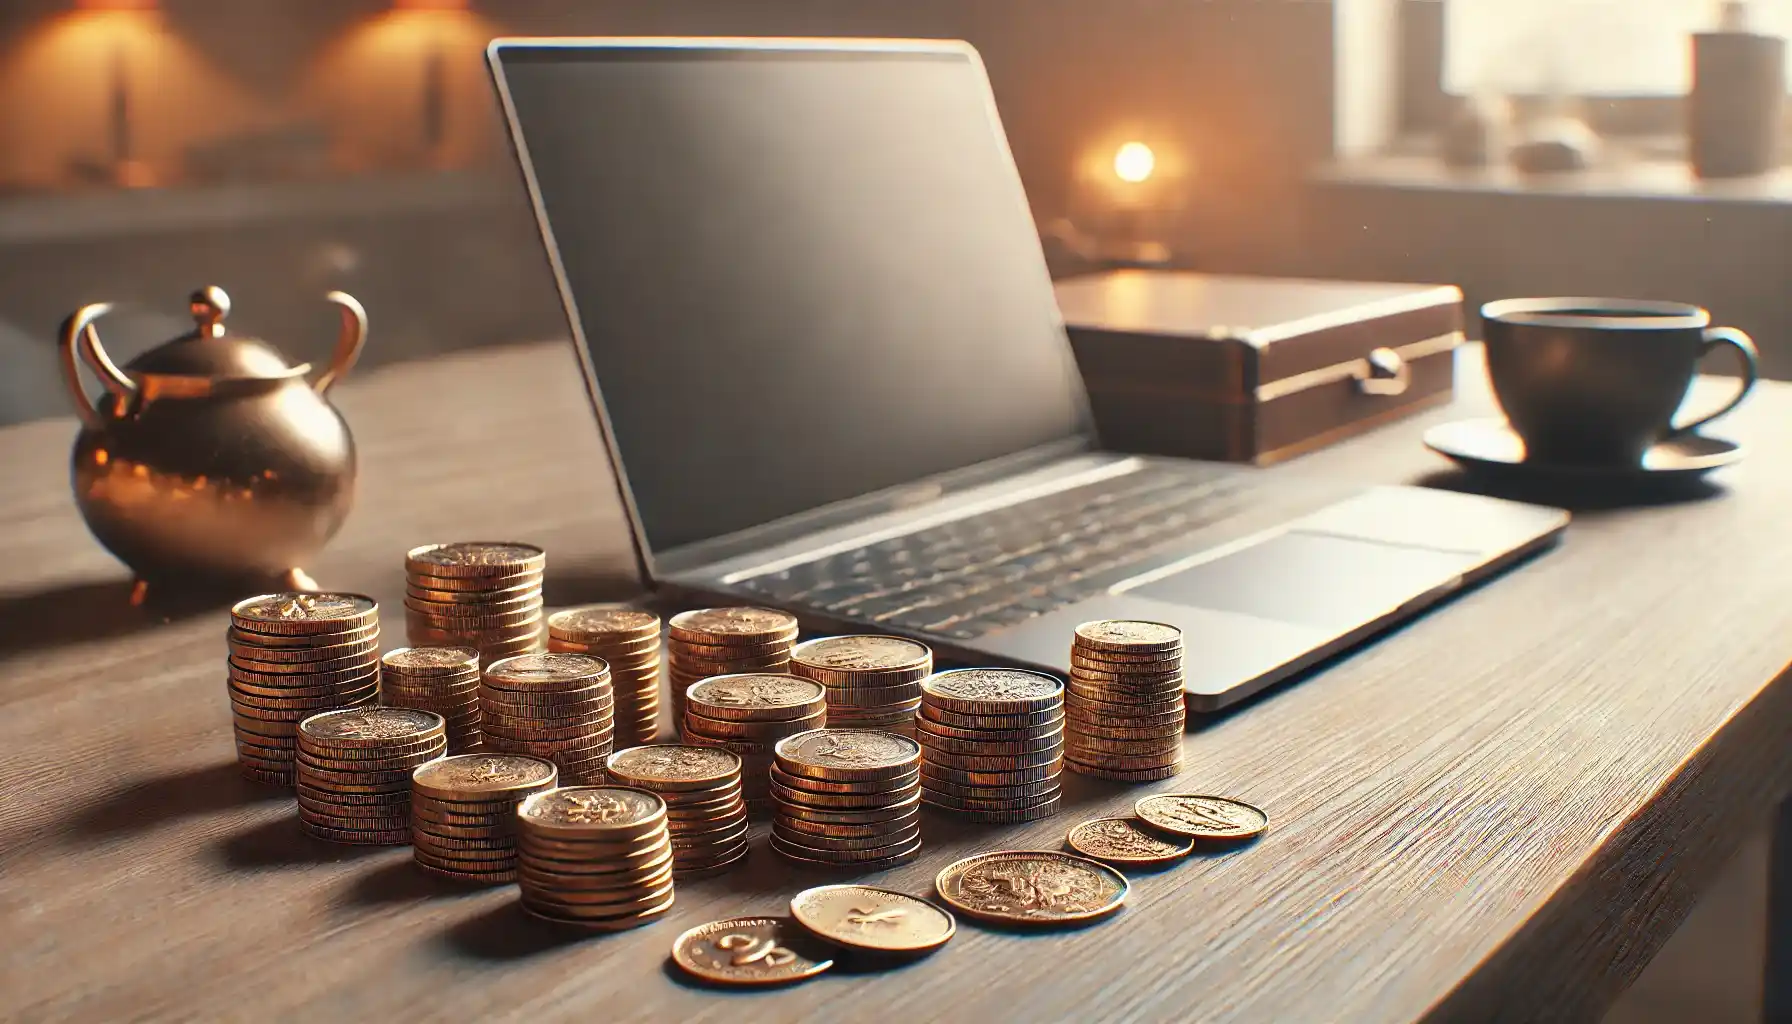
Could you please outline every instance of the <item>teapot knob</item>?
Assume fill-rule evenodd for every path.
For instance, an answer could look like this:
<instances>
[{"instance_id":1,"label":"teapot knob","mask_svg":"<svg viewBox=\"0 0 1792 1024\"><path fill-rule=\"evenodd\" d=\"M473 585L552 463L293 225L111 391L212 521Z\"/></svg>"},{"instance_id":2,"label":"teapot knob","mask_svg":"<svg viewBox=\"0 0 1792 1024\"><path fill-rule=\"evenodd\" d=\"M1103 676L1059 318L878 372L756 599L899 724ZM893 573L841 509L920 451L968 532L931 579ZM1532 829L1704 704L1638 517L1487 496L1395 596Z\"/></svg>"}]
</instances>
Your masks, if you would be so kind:
<instances>
[{"instance_id":1,"label":"teapot knob","mask_svg":"<svg viewBox=\"0 0 1792 1024\"><path fill-rule=\"evenodd\" d=\"M220 337L224 332L223 321L230 312L231 302L227 293L220 287L213 285L194 291L189 298L189 308L203 336Z\"/></svg>"}]
</instances>

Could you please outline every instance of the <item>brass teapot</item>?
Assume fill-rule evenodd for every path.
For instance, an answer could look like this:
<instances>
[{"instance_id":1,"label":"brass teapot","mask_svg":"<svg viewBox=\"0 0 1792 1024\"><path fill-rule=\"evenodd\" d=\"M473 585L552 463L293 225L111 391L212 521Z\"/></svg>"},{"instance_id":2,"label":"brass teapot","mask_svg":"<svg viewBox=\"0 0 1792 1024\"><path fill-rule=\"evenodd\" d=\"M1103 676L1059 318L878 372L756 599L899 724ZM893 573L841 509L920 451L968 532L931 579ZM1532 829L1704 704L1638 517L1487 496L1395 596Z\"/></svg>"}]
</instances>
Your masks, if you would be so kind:
<instances>
[{"instance_id":1,"label":"brass teapot","mask_svg":"<svg viewBox=\"0 0 1792 1024\"><path fill-rule=\"evenodd\" d=\"M70 316L60 328L60 353L68 387L84 425L72 451L72 480L77 503L92 534L138 576L132 603L141 603L149 586L184 589L216 583L274 583L285 589L316 589L300 566L331 539L345 520L353 501L357 454L347 425L325 396L357 360L366 335L366 314L355 298L337 291L326 297L340 308L342 328L329 369L310 381L310 364L292 365L264 342L231 334L224 326L231 302L221 287L206 287L189 297L196 330L142 353L121 369L107 356L94 325L112 304L87 305ZM106 390L97 403L89 398L78 371L84 359Z\"/></svg>"}]
</instances>

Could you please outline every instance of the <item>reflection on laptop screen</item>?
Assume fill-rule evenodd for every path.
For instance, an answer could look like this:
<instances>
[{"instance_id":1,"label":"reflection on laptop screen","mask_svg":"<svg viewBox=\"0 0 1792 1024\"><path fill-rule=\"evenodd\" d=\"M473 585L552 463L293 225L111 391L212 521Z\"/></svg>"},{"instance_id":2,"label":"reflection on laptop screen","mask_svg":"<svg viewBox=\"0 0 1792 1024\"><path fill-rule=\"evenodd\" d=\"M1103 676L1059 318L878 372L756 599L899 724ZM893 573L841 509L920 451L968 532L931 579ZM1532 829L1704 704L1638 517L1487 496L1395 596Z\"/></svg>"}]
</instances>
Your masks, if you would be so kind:
<instances>
[{"instance_id":1,"label":"reflection on laptop screen","mask_svg":"<svg viewBox=\"0 0 1792 1024\"><path fill-rule=\"evenodd\" d=\"M1075 436L1085 430L1080 379L1056 321L1052 291L1017 176L989 107L983 70L966 53L509 46L498 58L619 451L650 547L659 553L832 503Z\"/></svg>"}]
</instances>

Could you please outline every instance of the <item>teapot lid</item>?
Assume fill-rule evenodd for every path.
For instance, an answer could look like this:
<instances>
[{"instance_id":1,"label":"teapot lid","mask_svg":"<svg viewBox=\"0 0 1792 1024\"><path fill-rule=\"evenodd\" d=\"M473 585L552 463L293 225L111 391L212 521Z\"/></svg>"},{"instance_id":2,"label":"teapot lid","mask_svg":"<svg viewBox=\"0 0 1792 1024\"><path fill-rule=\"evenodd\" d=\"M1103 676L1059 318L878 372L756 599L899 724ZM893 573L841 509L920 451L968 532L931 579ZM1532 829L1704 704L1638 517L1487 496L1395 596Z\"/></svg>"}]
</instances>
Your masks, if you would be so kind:
<instances>
[{"instance_id":1,"label":"teapot lid","mask_svg":"<svg viewBox=\"0 0 1792 1024\"><path fill-rule=\"evenodd\" d=\"M280 354L262 341L228 333L223 322L231 308L230 299L222 287L208 286L192 293L189 299L189 309L196 322L195 330L142 353L126 364L125 370L135 376L178 376L220 379L245 378L263 379L288 377L307 372L310 366L290 366Z\"/></svg>"}]
</instances>

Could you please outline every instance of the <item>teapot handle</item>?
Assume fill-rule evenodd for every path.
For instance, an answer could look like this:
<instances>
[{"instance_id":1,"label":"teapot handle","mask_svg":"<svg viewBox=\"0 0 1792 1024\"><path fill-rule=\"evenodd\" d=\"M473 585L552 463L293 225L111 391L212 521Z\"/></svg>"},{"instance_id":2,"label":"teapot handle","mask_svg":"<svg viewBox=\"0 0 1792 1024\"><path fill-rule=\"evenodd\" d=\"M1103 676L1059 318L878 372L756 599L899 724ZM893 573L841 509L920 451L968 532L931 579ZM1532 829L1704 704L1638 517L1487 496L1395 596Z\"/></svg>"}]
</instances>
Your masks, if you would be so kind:
<instances>
[{"instance_id":1,"label":"teapot handle","mask_svg":"<svg viewBox=\"0 0 1792 1024\"><path fill-rule=\"evenodd\" d=\"M322 396L356 364L367 334L367 320L365 310L356 299L344 292L332 290L325 298L339 307L342 325L336 348L329 366L313 383L314 391Z\"/></svg>"},{"instance_id":2,"label":"teapot handle","mask_svg":"<svg viewBox=\"0 0 1792 1024\"><path fill-rule=\"evenodd\" d=\"M138 386L109 358L100 341L93 323L113 309L109 302L83 306L64 321L60 332L59 347L66 383L73 399L76 411L86 425L95 429L103 429L106 423L98 408L85 392L79 373L79 358L85 358L103 386L117 398L121 410L137 396Z\"/></svg>"}]
</instances>

